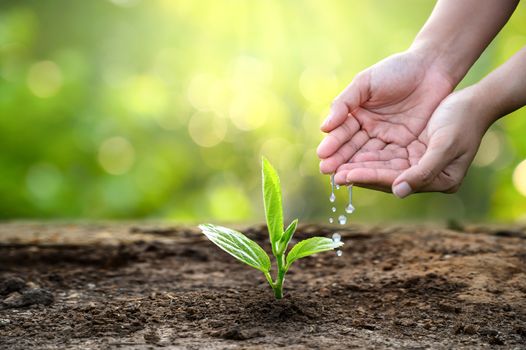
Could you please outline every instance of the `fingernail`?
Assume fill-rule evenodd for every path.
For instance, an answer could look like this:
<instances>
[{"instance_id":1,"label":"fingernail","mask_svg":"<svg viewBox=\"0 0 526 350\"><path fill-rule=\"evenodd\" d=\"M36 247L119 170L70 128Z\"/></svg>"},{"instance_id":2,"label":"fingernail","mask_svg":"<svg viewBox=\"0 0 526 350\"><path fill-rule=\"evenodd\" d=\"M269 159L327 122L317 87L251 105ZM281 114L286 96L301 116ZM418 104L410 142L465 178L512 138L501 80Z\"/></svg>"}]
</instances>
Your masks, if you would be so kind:
<instances>
[{"instance_id":1,"label":"fingernail","mask_svg":"<svg viewBox=\"0 0 526 350\"><path fill-rule=\"evenodd\" d=\"M393 191L394 195L399 198L404 198L408 196L408 195L412 193L412 190L410 186L407 182L404 181L395 186L394 185Z\"/></svg>"}]
</instances>

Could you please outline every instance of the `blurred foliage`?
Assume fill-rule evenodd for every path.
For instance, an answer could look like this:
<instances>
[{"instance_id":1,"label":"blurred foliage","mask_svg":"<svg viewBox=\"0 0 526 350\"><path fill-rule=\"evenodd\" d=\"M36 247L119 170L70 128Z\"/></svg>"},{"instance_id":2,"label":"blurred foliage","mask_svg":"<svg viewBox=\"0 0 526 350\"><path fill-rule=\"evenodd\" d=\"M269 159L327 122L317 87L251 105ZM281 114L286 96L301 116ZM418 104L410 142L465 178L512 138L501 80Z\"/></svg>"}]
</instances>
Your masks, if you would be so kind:
<instances>
[{"instance_id":1,"label":"blurred foliage","mask_svg":"<svg viewBox=\"0 0 526 350\"><path fill-rule=\"evenodd\" d=\"M164 218L185 221L263 221L260 187L260 155L265 154L281 173L288 217L327 222L329 215L329 179L319 174L315 149L322 136L318 129L331 101L359 71L389 55L406 49L428 16L435 2L418 0L383 1L175 0L75 0L26 1L3 0L0 5L0 218ZM526 158L526 110L521 110L492 127L459 194L422 194L400 201L387 194L356 188L354 221L454 219L466 220L523 218L526 211L526 163L518 164ZM521 4L509 23L462 83L474 83L526 43L526 5ZM339 194L339 208L343 209L346 193Z\"/></svg>"}]
</instances>

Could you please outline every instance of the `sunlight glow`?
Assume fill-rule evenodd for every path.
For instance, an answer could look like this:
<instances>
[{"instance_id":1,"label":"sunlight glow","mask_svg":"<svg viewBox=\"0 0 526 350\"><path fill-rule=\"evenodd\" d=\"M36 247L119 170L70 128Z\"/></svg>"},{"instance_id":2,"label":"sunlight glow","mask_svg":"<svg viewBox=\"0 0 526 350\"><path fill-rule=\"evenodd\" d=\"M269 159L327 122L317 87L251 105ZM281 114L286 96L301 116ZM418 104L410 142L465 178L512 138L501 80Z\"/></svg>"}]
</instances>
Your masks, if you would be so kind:
<instances>
[{"instance_id":1,"label":"sunlight glow","mask_svg":"<svg viewBox=\"0 0 526 350\"><path fill-rule=\"evenodd\" d=\"M188 99L191 105L196 109L200 111L207 111L211 110L209 102L210 101L209 97L211 93L211 87L214 85L216 78L208 74L202 73L194 75L189 84L187 89L187 93Z\"/></svg>"},{"instance_id":2,"label":"sunlight glow","mask_svg":"<svg viewBox=\"0 0 526 350\"><path fill-rule=\"evenodd\" d=\"M246 91L243 93L239 93L233 100L230 106L230 116L235 126L240 130L247 131L256 129L264 125L270 112L269 107L269 100L265 98L263 91Z\"/></svg>"},{"instance_id":3,"label":"sunlight glow","mask_svg":"<svg viewBox=\"0 0 526 350\"><path fill-rule=\"evenodd\" d=\"M168 97L166 90L162 82L156 77L148 75L139 75L128 80L124 87L122 95L122 103L131 112L139 114L151 115L155 115L164 111L167 105Z\"/></svg>"},{"instance_id":4,"label":"sunlight glow","mask_svg":"<svg viewBox=\"0 0 526 350\"><path fill-rule=\"evenodd\" d=\"M513 183L515 187L519 193L526 197L526 160L524 160L518 164L513 173Z\"/></svg>"},{"instance_id":5,"label":"sunlight glow","mask_svg":"<svg viewBox=\"0 0 526 350\"><path fill-rule=\"evenodd\" d=\"M494 131L488 131L485 135L482 141L476 156L473 162L474 165L480 167L484 167L488 166L492 164L496 161L500 154L502 149L501 141L498 133Z\"/></svg>"},{"instance_id":6,"label":"sunlight glow","mask_svg":"<svg viewBox=\"0 0 526 350\"><path fill-rule=\"evenodd\" d=\"M337 95L338 81L335 75L327 70L315 67L306 68L301 75L299 81L299 87L302 94L306 100L316 103L328 103Z\"/></svg>"},{"instance_id":7,"label":"sunlight glow","mask_svg":"<svg viewBox=\"0 0 526 350\"><path fill-rule=\"evenodd\" d=\"M188 124L188 131L193 141L200 146L205 147L213 147L220 143L225 137L227 130L227 121L216 114L211 112L198 112L192 116Z\"/></svg>"},{"instance_id":8,"label":"sunlight glow","mask_svg":"<svg viewBox=\"0 0 526 350\"><path fill-rule=\"evenodd\" d=\"M118 6L125 7L131 7L136 5L141 1L139 0L110 0L110 2Z\"/></svg>"},{"instance_id":9,"label":"sunlight glow","mask_svg":"<svg viewBox=\"0 0 526 350\"><path fill-rule=\"evenodd\" d=\"M63 83L62 73L58 65L51 61L42 61L32 65L29 70L27 78L27 83L30 90L35 96L42 98L48 98L54 96L60 89Z\"/></svg>"},{"instance_id":10,"label":"sunlight glow","mask_svg":"<svg viewBox=\"0 0 526 350\"><path fill-rule=\"evenodd\" d=\"M127 173L133 165L135 161L135 152L133 147L129 141L123 137L117 136L105 140L100 146L98 156L98 160L103 169L110 174L115 175L121 175Z\"/></svg>"},{"instance_id":11,"label":"sunlight glow","mask_svg":"<svg viewBox=\"0 0 526 350\"><path fill-rule=\"evenodd\" d=\"M213 217L218 220L228 220L226 221L241 220L250 216L251 212L251 204L244 191L236 185L225 184L225 185L215 187L209 190L209 200L210 210Z\"/></svg>"},{"instance_id":12,"label":"sunlight glow","mask_svg":"<svg viewBox=\"0 0 526 350\"><path fill-rule=\"evenodd\" d=\"M62 175L59 169L54 165L47 163L39 163L32 166L28 171L26 177L26 184L30 193L40 201L46 201L50 200L57 195L58 192L62 183Z\"/></svg>"}]
</instances>

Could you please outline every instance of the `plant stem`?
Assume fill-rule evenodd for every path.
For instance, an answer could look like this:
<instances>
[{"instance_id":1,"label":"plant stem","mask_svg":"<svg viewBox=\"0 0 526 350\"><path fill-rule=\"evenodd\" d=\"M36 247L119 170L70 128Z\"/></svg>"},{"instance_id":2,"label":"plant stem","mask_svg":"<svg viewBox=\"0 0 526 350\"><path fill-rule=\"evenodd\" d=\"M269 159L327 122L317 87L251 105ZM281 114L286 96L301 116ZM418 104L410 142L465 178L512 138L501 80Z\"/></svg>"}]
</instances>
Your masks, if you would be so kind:
<instances>
[{"instance_id":1,"label":"plant stem","mask_svg":"<svg viewBox=\"0 0 526 350\"><path fill-rule=\"evenodd\" d=\"M276 299L283 299L283 287L284 277L288 268L285 263L285 258L283 254L276 256L277 261L277 265L278 271L276 281L273 281L271 276L269 272L265 272L264 274L268 282L273 290Z\"/></svg>"},{"instance_id":2,"label":"plant stem","mask_svg":"<svg viewBox=\"0 0 526 350\"><path fill-rule=\"evenodd\" d=\"M284 277L286 272L285 263L285 258L283 254L279 254L281 255L276 256L277 262L278 273L276 281L274 284L273 288L276 299L281 299L283 296L283 287Z\"/></svg>"},{"instance_id":3,"label":"plant stem","mask_svg":"<svg viewBox=\"0 0 526 350\"><path fill-rule=\"evenodd\" d=\"M268 282L272 288L273 290L275 287L275 285L269 272L265 272L264 274Z\"/></svg>"},{"instance_id":4,"label":"plant stem","mask_svg":"<svg viewBox=\"0 0 526 350\"><path fill-rule=\"evenodd\" d=\"M273 289L276 300L277 299L282 299L283 295L282 291L282 287L281 286L277 286Z\"/></svg>"}]
</instances>

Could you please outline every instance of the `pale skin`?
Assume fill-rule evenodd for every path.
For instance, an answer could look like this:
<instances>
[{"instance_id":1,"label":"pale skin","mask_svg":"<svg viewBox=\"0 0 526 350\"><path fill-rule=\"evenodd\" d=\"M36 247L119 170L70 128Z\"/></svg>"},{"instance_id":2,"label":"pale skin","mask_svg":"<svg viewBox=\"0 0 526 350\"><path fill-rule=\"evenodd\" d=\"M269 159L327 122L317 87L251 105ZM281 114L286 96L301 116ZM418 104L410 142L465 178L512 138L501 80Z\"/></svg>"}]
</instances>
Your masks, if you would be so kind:
<instances>
[{"instance_id":1,"label":"pale skin","mask_svg":"<svg viewBox=\"0 0 526 350\"><path fill-rule=\"evenodd\" d=\"M437 191L451 193L458 189L474 157L485 132L494 121L526 104L526 48L520 51L508 61L477 84L457 92L452 91L512 14L518 0L439 0L429 19L407 51L387 58L357 75L349 85L333 102L330 113L320 129L328 134L319 145L320 169L323 173L334 173L337 184L351 184L393 193L401 198L415 192Z\"/></svg>"}]
</instances>

